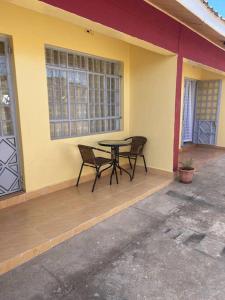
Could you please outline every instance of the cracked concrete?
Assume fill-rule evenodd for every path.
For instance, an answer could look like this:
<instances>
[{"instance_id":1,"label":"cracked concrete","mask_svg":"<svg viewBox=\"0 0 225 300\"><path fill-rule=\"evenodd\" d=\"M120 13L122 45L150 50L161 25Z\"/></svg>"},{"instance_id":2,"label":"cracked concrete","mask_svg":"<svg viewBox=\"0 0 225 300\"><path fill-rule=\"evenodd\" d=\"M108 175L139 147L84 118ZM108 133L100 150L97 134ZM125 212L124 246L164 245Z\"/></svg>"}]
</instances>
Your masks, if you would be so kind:
<instances>
[{"instance_id":1,"label":"cracked concrete","mask_svg":"<svg viewBox=\"0 0 225 300\"><path fill-rule=\"evenodd\" d=\"M50 250L42 255L6 274L0 277L0 300L44 300L48 299L83 300L95 299L106 300L129 300L162 299L168 300L185 299L209 300L214 299L223 300L225 291L225 173L221 175L221 170L225 170L225 155L209 164L197 174L192 185L185 185L175 182L165 189L157 193L75 237Z\"/></svg>"}]
</instances>

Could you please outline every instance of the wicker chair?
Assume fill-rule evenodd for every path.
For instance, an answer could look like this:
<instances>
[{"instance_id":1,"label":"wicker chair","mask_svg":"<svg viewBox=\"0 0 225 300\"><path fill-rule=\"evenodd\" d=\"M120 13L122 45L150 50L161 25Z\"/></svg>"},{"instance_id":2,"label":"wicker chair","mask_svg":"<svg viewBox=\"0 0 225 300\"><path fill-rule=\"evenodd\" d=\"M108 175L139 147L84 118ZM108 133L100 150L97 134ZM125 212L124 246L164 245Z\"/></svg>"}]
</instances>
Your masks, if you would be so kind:
<instances>
[{"instance_id":1,"label":"wicker chair","mask_svg":"<svg viewBox=\"0 0 225 300\"><path fill-rule=\"evenodd\" d=\"M129 162L130 168L133 169L132 176L132 180L134 177L136 166L137 158L140 157L144 158L143 159L145 170L147 174L147 168L144 154L143 153L144 145L146 144L147 140L147 138L142 136L134 136L126 139L124 140L131 140L131 144L130 151L126 152L121 152L119 153L120 157L128 158ZM134 166L132 166L131 160L134 160Z\"/></svg>"},{"instance_id":2,"label":"wicker chair","mask_svg":"<svg viewBox=\"0 0 225 300\"><path fill-rule=\"evenodd\" d=\"M92 189L92 193L94 191L97 179L100 178L102 172L111 167L113 163L113 160L110 158L100 157L96 157L94 153L94 150L101 151L101 152L110 153L110 152L97 148L92 147L90 146L82 145L78 145L79 150L83 161L81 167L77 181L76 186L78 186L84 165L85 166L91 167L96 169L96 174ZM103 166L107 165L107 164L111 165L107 167L100 171L100 168Z\"/></svg>"}]
</instances>

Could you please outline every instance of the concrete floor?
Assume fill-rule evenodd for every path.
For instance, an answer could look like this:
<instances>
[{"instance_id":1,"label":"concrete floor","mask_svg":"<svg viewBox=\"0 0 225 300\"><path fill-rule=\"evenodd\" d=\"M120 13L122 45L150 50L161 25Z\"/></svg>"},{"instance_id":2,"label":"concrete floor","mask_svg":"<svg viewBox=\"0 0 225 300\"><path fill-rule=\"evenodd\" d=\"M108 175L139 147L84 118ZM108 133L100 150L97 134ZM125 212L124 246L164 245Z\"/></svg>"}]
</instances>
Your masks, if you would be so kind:
<instances>
[{"instance_id":1,"label":"concrete floor","mask_svg":"<svg viewBox=\"0 0 225 300\"><path fill-rule=\"evenodd\" d=\"M159 192L101 223L14 270L0 277L0 300L22 300L60 299L87 300L91 299L126 300L163 299L167 300L186 299L198 300L219 299L224 300L225 291L225 154L200 169L192 185L183 185L176 182Z\"/></svg>"}]
</instances>

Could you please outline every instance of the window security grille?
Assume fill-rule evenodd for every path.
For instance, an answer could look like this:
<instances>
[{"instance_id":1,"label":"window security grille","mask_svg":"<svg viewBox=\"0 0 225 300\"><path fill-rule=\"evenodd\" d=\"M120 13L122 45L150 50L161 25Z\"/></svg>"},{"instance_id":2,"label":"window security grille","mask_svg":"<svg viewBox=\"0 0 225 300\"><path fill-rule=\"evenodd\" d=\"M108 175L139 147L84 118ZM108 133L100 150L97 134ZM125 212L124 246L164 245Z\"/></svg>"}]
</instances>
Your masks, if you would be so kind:
<instances>
[{"instance_id":1,"label":"window security grille","mask_svg":"<svg viewBox=\"0 0 225 300\"><path fill-rule=\"evenodd\" d=\"M121 65L119 62L109 61L99 58L89 56L74 52L56 49L47 46L46 51L46 58L48 89L49 108L51 139L72 137L107 132L116 131L120 130L120 97Z\"/></svg>"}]
</instances>

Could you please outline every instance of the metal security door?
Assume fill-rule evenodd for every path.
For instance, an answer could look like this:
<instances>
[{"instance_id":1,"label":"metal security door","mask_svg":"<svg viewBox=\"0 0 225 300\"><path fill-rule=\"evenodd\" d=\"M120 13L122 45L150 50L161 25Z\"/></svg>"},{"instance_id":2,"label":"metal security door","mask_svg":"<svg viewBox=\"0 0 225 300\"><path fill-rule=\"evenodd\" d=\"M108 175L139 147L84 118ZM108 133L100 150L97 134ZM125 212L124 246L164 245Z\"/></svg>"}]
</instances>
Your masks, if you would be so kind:
<instances>
[{"instance_id":1,"label":"metal security door","mask_svg":"<svg viewBox=\"0 0 225 300\"><path fill-rule=\"evenodd\" d=\"M216 144L217 132L218 122L219 108L221 92L221 80L212 80L210 81L198 81L197 84L196 105L195 114L194 137L194 143L199 144L205 144L212 145Z\"/></svg>"},{"instance_id":2,"label":"metal security door","mask_svg":"<svg viewBox=\"0 0 225 300\"><path fill-rule=\"evenodd\" d=\"M0 37L0 197L21 190L21 184L20 171L18 157L18 147L16 135L15 109L15 105L12 90L11 74L9 62L9 57L8 53L9 51L8 40Z\"/></svg>"}]
</instances>

